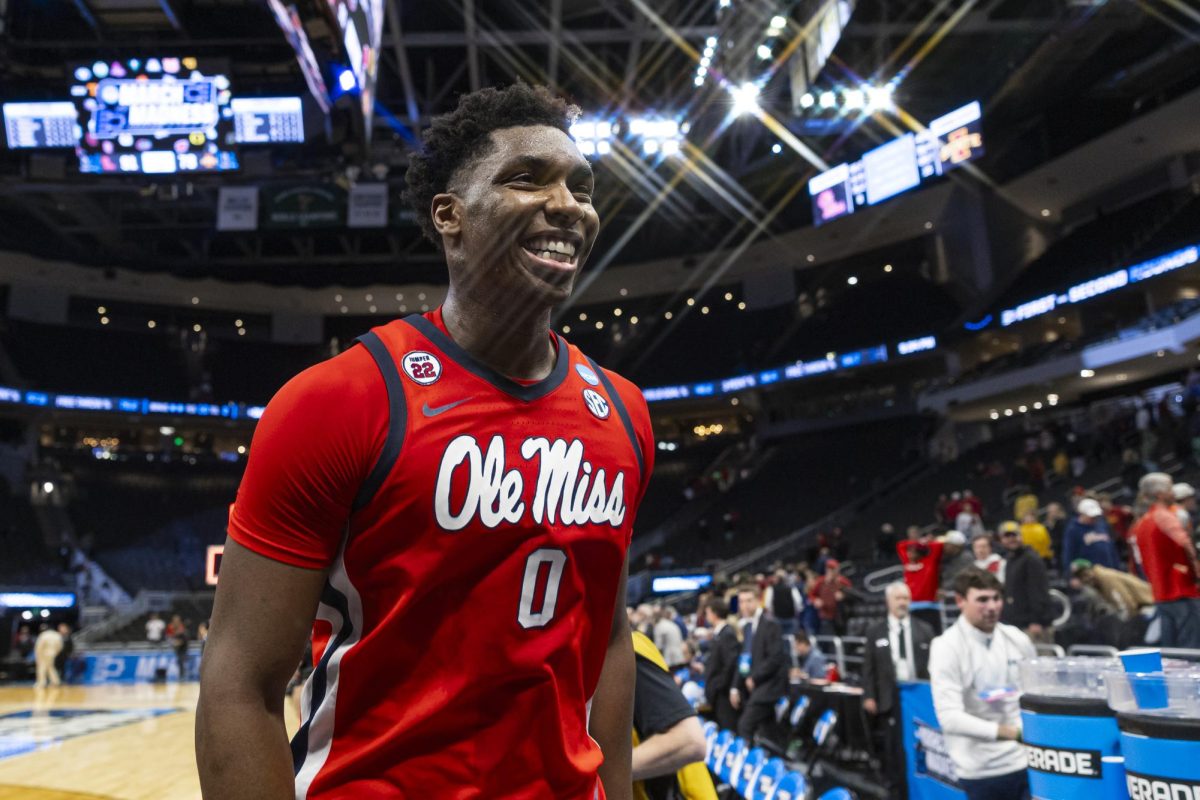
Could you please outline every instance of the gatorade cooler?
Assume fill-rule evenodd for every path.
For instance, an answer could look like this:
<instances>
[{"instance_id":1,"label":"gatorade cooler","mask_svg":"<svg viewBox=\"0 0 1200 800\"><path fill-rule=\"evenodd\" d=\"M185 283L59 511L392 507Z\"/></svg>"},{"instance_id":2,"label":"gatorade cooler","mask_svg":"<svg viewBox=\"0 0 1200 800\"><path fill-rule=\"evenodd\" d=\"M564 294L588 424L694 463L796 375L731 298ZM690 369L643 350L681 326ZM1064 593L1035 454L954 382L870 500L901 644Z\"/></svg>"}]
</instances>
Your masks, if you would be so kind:
<instances>
[{"instance_id":1,"label":"gatorade cooler","mask_svg":"<svg viewBox=\"0 0 1200 800\"><path fill-rule=\"evenodd\" d=\"M1119 668L1115 660L1091 658L1036 658L1021 664L1023 693L1020 702L1024 741L1028 757L1028 773L1031 796L1040 800L1126 800L1124 775L1119 764L1119 733L1115 713L1106 702L1103 676L1106 671Z\"/></svg>"},{"instance_id":2,"label":"gatorade cooler","mask_svg":"<svg viewBox=\"0 0 1200 800\"><path fill-rule=\"evenodd\" d=\"M1153 673L1109 672L1105 677L1111 707L1116 710L1129 797L1133 800L1150 800L1200 797L1200 673L1191 668Z\"/></svg>"}]
</instances>

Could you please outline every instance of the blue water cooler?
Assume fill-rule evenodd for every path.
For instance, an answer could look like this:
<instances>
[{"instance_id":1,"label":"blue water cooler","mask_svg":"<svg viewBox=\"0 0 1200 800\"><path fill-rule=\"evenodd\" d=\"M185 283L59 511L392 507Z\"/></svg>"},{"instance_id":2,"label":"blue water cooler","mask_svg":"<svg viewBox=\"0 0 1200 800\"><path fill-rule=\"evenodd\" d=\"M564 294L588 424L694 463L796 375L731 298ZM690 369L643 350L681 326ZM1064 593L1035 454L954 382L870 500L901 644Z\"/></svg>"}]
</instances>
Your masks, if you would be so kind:
<instances>
[{"instance_id":1,"label":"blue water cooler","mask_svg":"<svg viewBox=\"0 0 1200 800\"><path fill-rule=\"evenodd\" d=\"M1023 693L1020 700L1023 736L1029 763L1028 773L1031 796L1042 800L1127 800L1124 773L1120 761L1120 737L1115 712L1109 706L1105 696L1104 672L1116 668L1114 660L1086 658L1036 658L1023 663L1021 667Z\"/></svg>"},{"instance_id":2,"label":"blue water cooler","mask_svg":"<svg viewBox=\"0 0 1200 800\"><path fill-rule=\"evenodd\" d=\"M1200 798L1200 672L1192 665L1174 668L1169 665L1164 671L1149 673L1110 673L1106 678L1110 706L1116 711L1129 796L1135 800L1162 798Z\"/></svg>"}]
</instances>

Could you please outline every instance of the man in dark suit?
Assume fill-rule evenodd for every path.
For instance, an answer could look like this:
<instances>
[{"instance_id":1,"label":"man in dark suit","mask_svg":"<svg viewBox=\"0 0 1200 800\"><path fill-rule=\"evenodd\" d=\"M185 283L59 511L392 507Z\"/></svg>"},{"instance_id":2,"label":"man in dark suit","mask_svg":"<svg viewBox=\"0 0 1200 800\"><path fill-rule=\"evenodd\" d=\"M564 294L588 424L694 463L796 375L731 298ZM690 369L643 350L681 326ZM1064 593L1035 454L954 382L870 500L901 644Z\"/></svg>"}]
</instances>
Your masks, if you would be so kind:
<instances>
[{"instance_id":1,"label":"man in dark suit","mask_svg":"<svg viewBox=\"0 0 1200 800\"><path fill-rule=\"evenodd\" d=\"M904 582L895 582L886 587L887 619L867 628L863 667L864 709L873 720L876 736L883 739L882 757L884 774L892 783L893 795L902 797L905 791L901 729L897 681L929 680L928 665L930 645L936 634L928 624L909 615L912 593Z\"/></svg>"},{"instance_id":2,"label":"man in dark suit","mask_svg":"<svg viewBox=\"0 0 1200 800\"><path fill-rule=\"evenodd\" d=\"M704 670L706 699L712 710L715 721L722 730L736 730L738 714L731 703L730 694L737 673L740 644L735 629L727 623L729 612L728 604L719 598L709 602L705 609L705 619L713 634Z\"/></svg>"},{"instance_id":3,"label":"man in dark suit","mask_svg":"<svg viewBox=\"0 0 1200 800\"><path fill-rule=\"evenodd\" d=\"M737 727L737 734L749 743L753 743L755 734L761 727L774 720L774 703L786 692L788 659L785 653L782 631L776 620L765 615L761 603L760 591L755 586L740 589L738 597L738 612L743 635L743 641L738 660L738 670L730 696L733 707L743 709Z\"/></svg>"}]
</instances>

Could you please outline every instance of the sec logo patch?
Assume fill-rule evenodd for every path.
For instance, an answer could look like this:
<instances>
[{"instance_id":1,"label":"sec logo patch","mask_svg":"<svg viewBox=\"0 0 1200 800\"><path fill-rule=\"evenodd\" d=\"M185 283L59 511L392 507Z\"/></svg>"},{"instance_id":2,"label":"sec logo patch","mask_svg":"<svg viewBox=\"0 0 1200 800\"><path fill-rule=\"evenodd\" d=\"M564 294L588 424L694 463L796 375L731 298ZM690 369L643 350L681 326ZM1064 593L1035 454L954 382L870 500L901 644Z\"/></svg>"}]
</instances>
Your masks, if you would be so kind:
<instances>
[{"instance_id":1,"label":"sec logo patch","mask_svg":"<svg viewBox=\"0 0 1200 800\"><path fill-rule=\"evenodd\" d=\"M402 369L409 378L420 385L429 385L437 381L442 373L442 366L436 356L424 351L413 351L406 354L402 360Z\"/></svg>"},{"instance_id":2,"label":"sec logo patch","mask_svg":"<svg viewBox=\"0 0 1200 800\"><path fill-rule=\"evenodd\" d=\"M590 389L584 389L583 394L585 404L590 412L599 419L607 419L610 413L610 407L608 401L600 394Z\"/></svg>"}]
</instances>

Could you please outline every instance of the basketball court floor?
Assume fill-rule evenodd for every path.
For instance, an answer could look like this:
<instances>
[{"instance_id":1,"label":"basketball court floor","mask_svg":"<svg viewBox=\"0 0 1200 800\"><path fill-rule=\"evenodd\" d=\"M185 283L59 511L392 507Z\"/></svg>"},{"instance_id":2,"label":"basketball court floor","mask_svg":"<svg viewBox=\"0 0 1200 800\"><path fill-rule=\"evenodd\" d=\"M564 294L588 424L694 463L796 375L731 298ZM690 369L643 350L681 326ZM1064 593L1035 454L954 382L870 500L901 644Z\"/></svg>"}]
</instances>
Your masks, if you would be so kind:
<instances>
[{"instance_id":1,"label":"basketball court floor","mask_svg":"<svg viewBox=\"0 0 1200 800\"><path fill-rule=\"evenodd\" d=\"M0 800L200 800L200 791L194 755L194 728L198 683L85 686L66 686L37 691L29 686L0 686ZM289 702L287 710L289 736L299 724Z\"/></svg>"}]
</instances>

